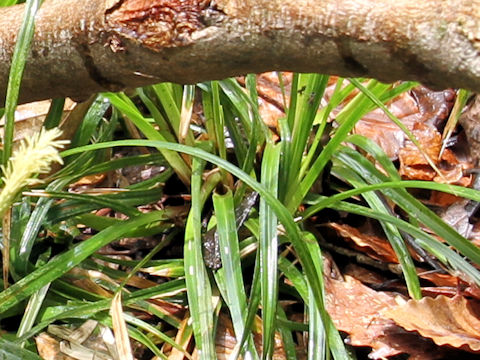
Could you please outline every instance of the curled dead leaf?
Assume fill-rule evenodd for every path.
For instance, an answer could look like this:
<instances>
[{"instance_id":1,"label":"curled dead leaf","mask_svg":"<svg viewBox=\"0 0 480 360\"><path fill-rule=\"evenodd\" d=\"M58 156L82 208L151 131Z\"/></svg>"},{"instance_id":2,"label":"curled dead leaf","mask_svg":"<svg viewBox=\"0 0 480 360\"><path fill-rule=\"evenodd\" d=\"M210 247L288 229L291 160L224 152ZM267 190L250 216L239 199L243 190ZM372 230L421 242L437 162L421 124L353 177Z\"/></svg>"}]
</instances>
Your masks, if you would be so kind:
<instances>
[{"instance_id":1,"label":"curled dead leaf","mask_svg":"<svg viewBox=\"0 0 480 360\"><path fill-rule=\"evenodd\" d=\"M420 300L410 300L403 305L384 310L383 314L408 331L416 331L423 336L432 339L437 345L449 345L453 347L476 352L480 351L480 305L477 301L468 300L464 297L458 295L452 298L444 296L439 296L435 298L426 297Z\"/></svg>"}]
</instances>

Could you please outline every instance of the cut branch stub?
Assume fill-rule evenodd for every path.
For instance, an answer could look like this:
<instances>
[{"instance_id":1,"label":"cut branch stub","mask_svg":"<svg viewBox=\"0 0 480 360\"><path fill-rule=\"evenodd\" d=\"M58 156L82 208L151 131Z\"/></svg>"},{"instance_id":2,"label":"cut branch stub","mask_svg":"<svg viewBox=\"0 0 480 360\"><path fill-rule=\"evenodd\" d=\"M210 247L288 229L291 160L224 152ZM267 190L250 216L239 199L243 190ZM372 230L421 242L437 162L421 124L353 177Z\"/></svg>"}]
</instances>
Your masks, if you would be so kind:
<instances>
[{"instance_id":1,"label":"cut branch stub","mask_svg":"<svg viewBox=\"0 0 480 360\"><path fill-rule=\"evenodd\" d=\"M205 28L205 22L206 16L210 8L211 1L181 0L124 0L118 2L106 11L106 22L116 32L130 39L138 41L148 48L158 51L164 48L180 46L186 45L192 41L191 34L194 32Z\"/></svg>"}]
</instances>

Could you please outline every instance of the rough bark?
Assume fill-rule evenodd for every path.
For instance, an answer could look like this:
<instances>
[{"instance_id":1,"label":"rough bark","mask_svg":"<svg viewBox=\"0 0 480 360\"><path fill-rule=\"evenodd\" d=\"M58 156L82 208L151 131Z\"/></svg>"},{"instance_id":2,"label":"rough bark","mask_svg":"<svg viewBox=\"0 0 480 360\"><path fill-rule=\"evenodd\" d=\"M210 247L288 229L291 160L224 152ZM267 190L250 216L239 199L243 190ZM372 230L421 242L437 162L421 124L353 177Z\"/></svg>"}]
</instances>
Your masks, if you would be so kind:
<instances>
[{"instance_id":1,"label":"rough bark","mask_svg":"<svg viewBox=\"0 0 480 360\"><path fill-rule=\"evenodd\" d=\"M416 80L437 88L461 87L480 92L480 0L182 0L46 0L37 14L35 36L21 91L21 102L65 96L81 99L94 92L140 86L163 81L190 83L248 73L272 70L285 70L378 78L383 81ZM0 9L0 99L4 98L9 66L17 31L23 14L23 5Z\"/></svg>"}]
</instances>

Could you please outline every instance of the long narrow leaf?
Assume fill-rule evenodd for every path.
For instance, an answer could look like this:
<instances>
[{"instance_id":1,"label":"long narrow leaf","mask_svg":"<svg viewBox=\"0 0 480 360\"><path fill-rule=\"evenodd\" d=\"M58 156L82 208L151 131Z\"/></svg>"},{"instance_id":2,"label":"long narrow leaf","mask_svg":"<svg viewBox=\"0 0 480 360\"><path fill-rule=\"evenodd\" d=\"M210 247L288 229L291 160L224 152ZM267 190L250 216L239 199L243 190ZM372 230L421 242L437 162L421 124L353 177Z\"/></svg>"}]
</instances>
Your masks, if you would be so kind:
<instances>
[{"instance_id":1,"label":"long narrow leaf","mask_svg":"<svg viewBox=\"0 0 480 360\"><path fill-rule=\"evenodd\" d=\"M185 276L190 312L193 321L192 325L197 347L199 351L202 355L201 359L212 360L216 359L215 345L213 336L214 332L213 323L213 311L211 287L207 272L203 261L202 252L201 213L203 205L201 199L201 189L202 175L205 165L205 161L194 158L192 164L193 168L191 181L192 205L187 221L185 235L184 255L185 271Z\"/></svg>"},{"instance_id":2,"label":"long narrow leaf","mask_svg":"<svg viewBox=\"0 0 480 360\"><path fill-rule=\"evenodd\" d=\"M278 237L277 230L278 222L277 217L272 209L266 202L264 198L261 198L259 216L260 230L259 249L260 253L262 306L263 333L263 350L262 359L268 359L273 356L274 344L274 337L276 326L275 322L278 297L278 276L277 272L278 256ZM278 183L281 145L275 145L268 143L263 156L262 167L261 182L265 187L274 196L278 196Z\"/></svg>"},{"instance_id":3,"label":"long narrow leaf","mask_svg":"<svg viewBox=\"0 0 480 360\"><path fill-rule=\"evenodd\" d=\"M217 223L217 227L222 263L222 268L217 271L216 278L223 282L222 286L226 291L226 302L230 312L236 336L238 341L242 338L244 333L250 330L245 327L245 313L247 306L244 284L241 270L240 253L237 232L234 203L231 191L227 191L225 195L213 194L213 201ZM255 357L256 352L251 337L249 340L249 354L244 356Z\"/></svg>"},{"instance_id":4,"label":"long narrow leaf","mask_svg":"<svg viewBox=\"0 0 480 360\"><path fill-rule=\"evenodd\" d=\"M5 116L6 120L5 125L3 143L3 164L5 165L11 156L14 130L14 120L15 110L17 105L21 82L30 46L34 32L35 15L41 4L42 0L27 0L26 3L24 17L18 34L12 59L12 63L9 75L5 103Z\"/></svg>"}]
</instances>

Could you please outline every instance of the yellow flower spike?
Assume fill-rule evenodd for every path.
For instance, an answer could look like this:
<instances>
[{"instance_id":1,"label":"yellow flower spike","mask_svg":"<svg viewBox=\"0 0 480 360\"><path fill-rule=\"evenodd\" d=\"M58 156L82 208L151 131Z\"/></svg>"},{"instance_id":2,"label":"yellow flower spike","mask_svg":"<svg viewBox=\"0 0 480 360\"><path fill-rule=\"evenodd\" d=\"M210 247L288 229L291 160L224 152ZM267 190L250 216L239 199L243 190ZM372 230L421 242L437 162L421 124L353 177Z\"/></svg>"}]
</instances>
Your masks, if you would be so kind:
<instances>
[{"instance_id":1,"label":"yellow flower spike","mask_svg":"<svg viewBox=\"0 0 480 360\"><path fill-rule=\"evenodd\" d=\"M49 173L52 162L63 163L62 159L59 154L58 150L64 147L68 140L58 140L62 132L57 127L49 130L42 130L30 138L24 139L7 163L6 167L2 166L4 187L0 194L0 217L2 217L14 201L17 194L25 187L39 182L35 175Z\"/></svg>"}]
</instances>

